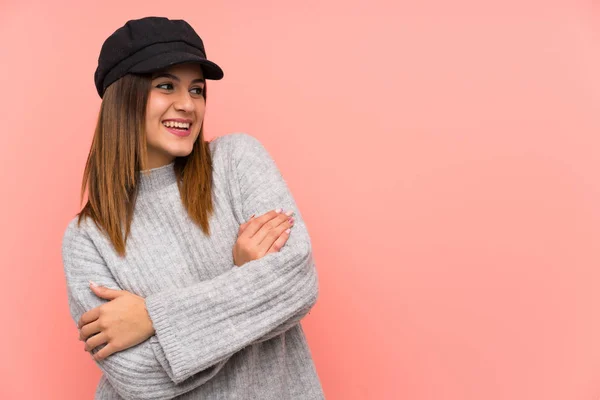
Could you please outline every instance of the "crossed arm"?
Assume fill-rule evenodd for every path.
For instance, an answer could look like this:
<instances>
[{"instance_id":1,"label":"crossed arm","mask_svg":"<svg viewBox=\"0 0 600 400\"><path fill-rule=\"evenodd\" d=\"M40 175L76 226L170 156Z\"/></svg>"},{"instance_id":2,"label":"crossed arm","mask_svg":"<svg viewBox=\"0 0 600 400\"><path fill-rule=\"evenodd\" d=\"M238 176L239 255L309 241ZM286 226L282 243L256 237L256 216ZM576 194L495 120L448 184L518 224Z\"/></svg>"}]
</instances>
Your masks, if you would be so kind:
<instances>
[{"instance_id":1,"label":"crossed arm","mask_svg":"<svg viewBox=\"0 0 600 400\"><path fill-rule=\"evenodd\" d=\"M245 156L236 158L236 171L245 171L236 174L234 191L243 201L243 209L261 212L280 207L296 211L296 223L288 241L280 251L249 262L239 268L233 266L229 271L213 279L181 288L154 293L144 300L156 333L147 340L96 362L117 392L125 399L158 398L172 398L200 386L218 373L232 355L247 346L276 336L298 323L316 301L318 288L310 241L305 225L288 188L269 155L256 139L243 134L231 139ZM70 226L65 234L63 242L63 259L67 281L69 305L73 320L77 323L85 312L106 303L89 289L88 281L92 280L112 289L121 289L87 233ZM151 385L152 393L146 392Z\"/></svg>"}]
</instances>

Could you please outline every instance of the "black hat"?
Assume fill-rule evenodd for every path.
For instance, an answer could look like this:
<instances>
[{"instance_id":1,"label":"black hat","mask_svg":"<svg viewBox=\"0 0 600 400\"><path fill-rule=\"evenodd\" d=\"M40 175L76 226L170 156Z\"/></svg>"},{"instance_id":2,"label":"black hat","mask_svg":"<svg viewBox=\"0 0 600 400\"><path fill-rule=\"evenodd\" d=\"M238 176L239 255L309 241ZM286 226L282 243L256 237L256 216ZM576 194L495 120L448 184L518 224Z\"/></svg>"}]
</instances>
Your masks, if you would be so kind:
<instances>
[{"instance_id":1,"label":"black hat","mask_svg":"<svg viewBox=\"0 0 600 400\"><path fill-rule=\"evenodd\" d=\"M202 40L190 25L185 20L170 20L164 17L147 17L140 19L127 21L124 25L107 38L102 46L94 79L98 94L102 97L107 87L128 73L144 73L156 71L172 65L188 62L195 62L200 63L205 79L219 80L223 78L223 71L217 64L206 59L206 54Z\"/></svg>"}]
</instances>

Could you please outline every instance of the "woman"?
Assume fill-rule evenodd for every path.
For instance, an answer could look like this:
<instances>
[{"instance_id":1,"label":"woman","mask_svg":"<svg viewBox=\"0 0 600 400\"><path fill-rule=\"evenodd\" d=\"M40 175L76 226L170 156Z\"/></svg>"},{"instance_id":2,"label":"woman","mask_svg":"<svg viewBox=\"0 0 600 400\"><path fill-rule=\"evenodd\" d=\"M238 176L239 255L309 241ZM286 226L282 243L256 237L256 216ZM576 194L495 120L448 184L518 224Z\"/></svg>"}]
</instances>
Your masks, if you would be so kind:
<instances>
[{"instance_id":1,"label":"woman","mask_svg":"<svg viewBox=\"0 0 600 400\"><path fill-rule=\"evenodd\" d=\"M96 391L96 399L320 399L324 396L300 323L317 300L318 285L308 232L289 189L270 155L257 139L243 133L229 134L207 142L202 138L207 79L222 79L222 68L207 59L201 39L186 21L155 17L129 21L103 43L94 83L103 102L84 174L82 196L87 187L88 199L82 211L67 224L62 249L70 312L79 329L79 336L103 373Z\"/></svg>"}]
</instances>

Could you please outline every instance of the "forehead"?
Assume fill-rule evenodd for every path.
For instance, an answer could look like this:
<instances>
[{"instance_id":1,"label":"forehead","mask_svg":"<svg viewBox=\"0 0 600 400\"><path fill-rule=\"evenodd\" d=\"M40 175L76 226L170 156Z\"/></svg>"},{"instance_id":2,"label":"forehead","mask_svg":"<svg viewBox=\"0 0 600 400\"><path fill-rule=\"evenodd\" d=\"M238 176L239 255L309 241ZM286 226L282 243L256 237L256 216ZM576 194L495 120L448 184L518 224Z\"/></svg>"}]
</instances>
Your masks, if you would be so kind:
<instances>
[{"instance_id":1,"label":"forehead","mask_svg":"<svg viewBox=\"0 0 600 400\"><path fill-rule=\"evenodd\" d=\"M167 73L176 76L181 79L190 79L205 78L200 64L196 63L185 63L171 66L155 72L152 75L153 78L162 74Z\"/></svg>"}]
</instances>

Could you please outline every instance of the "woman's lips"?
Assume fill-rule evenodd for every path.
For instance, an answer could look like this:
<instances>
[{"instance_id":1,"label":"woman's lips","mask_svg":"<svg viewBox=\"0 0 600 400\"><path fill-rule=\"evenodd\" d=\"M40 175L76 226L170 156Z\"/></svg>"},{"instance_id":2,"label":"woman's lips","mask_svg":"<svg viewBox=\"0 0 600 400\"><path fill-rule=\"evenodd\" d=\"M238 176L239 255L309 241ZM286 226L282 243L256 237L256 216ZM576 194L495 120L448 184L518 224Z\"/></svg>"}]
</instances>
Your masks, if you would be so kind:
<instances>
[{"instance_id":1,"label":"woman's lips","mask_svg":"<svg viewBox=\"0 0 600 400\"><path fill-rule=\"evenodd\" d=\"M182 137L186 137L190 135L191 133L191 124L189 130L179 129L167 127L164 125L163 125L169 132L177 136Z\"/></svg>"}]
</instances>

